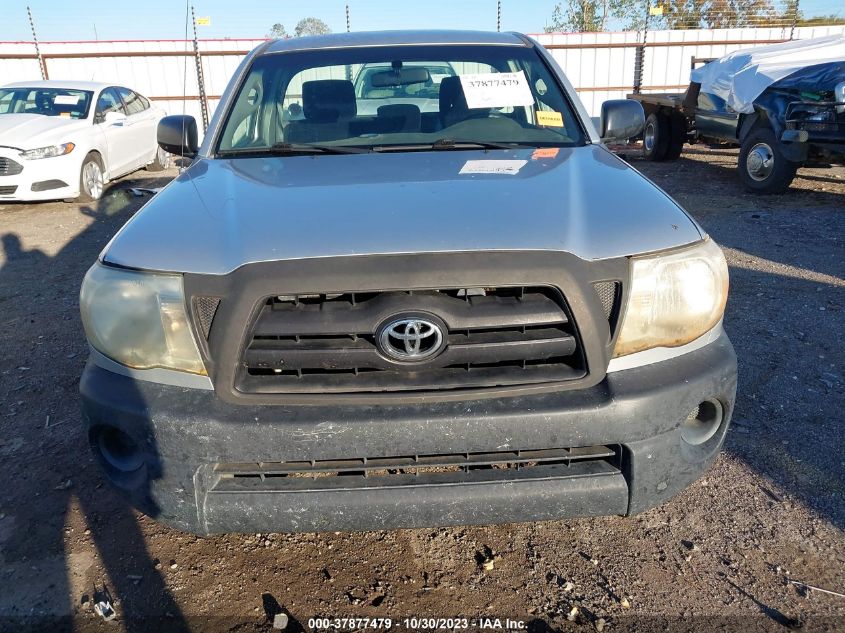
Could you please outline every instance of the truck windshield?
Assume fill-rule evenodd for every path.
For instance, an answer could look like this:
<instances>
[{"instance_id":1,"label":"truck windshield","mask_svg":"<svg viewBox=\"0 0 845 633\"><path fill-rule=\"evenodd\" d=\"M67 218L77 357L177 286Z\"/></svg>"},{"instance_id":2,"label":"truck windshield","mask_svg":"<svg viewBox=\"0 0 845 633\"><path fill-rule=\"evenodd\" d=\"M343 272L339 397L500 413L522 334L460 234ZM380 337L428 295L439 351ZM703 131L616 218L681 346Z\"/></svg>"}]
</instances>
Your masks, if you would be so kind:
<instances>
[{"instance_id":1,"label":"truck windshield","mask_svg":"<svg viewBox=\"0 0 845 633\"><path fill-rule=\"evenodd\" d=\"M534 50L523 46L448 45L357 48L274 53L256 57L232 102L216 147L219 156L327 151L410 151L501 146L571 146L585 143L582 129L559 83Z\"/></svg>"}]
</instances>

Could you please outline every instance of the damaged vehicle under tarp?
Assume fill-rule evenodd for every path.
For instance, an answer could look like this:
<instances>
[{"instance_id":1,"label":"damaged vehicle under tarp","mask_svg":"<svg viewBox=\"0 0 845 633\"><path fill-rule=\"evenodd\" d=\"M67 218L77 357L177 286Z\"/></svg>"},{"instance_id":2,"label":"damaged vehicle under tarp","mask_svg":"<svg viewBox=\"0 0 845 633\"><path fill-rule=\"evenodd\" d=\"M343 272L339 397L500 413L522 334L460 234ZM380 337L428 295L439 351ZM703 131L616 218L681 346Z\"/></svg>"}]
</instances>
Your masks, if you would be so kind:
<instances>
[{"instance_id":1,"label":"damaged vehicle under tarp","mask_svg":"<svg viewBox=\"0 0 845 633\"><path fill-rule=\"evenodd\" d=\"M644 153L651 161L677 158L685 142L730 143L740 146L738 166L740 178L749 190L760 193L777 193L788 188L799 166L845 162L845 34L801 41L795 41L737 51L693 70L689 87L684 94L628 95L642 103L648 117L643 136Z\"/></svg>"}]
</instances>

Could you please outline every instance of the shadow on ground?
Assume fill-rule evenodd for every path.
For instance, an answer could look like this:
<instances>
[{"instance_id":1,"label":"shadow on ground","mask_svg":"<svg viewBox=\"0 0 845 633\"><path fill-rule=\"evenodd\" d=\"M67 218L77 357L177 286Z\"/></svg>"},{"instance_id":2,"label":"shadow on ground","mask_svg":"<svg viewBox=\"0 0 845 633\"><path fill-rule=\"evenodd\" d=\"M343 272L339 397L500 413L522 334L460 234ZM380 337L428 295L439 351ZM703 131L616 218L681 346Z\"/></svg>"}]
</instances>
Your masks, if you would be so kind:
<instances>
[{"instance_id":1,"label":"shadow on ground","mask_svg":"<svg viewBox=\"0 0 845 633\"><path fill-rule=\"evenodd\" d=\"M845 182L842 170L833 171L800 169L793 189L779 196L761 196L745 192L736 174L736 152L710 152L693 150L675 162L651 163L633 158L630 162L678 200L726 250L731 274L731 293L724 322L739 358L739 382L734 424L726 447L761 473L795 495L840 528L845 528L845 462L838 448L845 438L842 422L845 355L840 340L845 328ZM725 158L716 162L702 160L714 154ZM820 182L834 190L819 191Z\"/></svg>"},{"instance_id":2,"label":"shadow on ground","mask_svg":"<svg viewBox=\"0 0 845 633\"><path fill-rule=\"evenodd\" d=\"M114 597L118 618L126 631L185 630L186 623L159 570L162 563L151 559L135 511L105 485L91 458L79 411L78 380L85 354L79 352L81 332L77 297L82 278L106 242L149 196L137 197L127 190L135 184L130 178L111 188L97 205L81 207L80 212L90 218L90 225L51 257L37 249L26 250L17 234L2 233L4 264L0 270L0 303L4 324L3 339L17 339L14 346L26 354L15 359L9 373L11 412L5 411L0 438L0 470L4 481L16 483L0 492L4 520L0 525L3 571L4 603L16 605L0 611L0 630L42 630L46 626L72 629L75 611L91 616L92 603L107 593ZM67 539L80 537L92 540L100 561L72 559L64 553ZM102 564L102 573L92 586L83 585L87 570ZM67 513L77 505L84 520L84 526L70 526ZM144 187L165 185L171 178L143 179ZM155 622L145 619L150 613L159 617ZM14 348L10 340L4 340L4 348ZM37 595L47 587L49 595ZM57 624L56 615L65 614ZM6 356L3 367L11 364Z\"/></svg>"}]
</instances>

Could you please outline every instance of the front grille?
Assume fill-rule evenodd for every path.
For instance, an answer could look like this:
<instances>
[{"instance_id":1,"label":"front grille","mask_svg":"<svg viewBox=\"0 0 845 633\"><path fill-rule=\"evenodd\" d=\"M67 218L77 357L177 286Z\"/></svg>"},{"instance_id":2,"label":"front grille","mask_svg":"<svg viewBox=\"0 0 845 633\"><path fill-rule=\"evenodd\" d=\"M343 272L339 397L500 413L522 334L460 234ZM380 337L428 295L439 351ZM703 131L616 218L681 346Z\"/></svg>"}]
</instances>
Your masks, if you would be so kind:
<instances>
[{"instance_id":1,"label":"front grille","mask_svg":"<svg viewBox=\"0 0 845 633\"><path fill-rule=\"evenodd\" d=\"M617 445L606 445L571 448L464 453L328 460L277 462L219 463L214 466L214 473L219 479L214 488L214 492L257 489L266 487L296 489L334 488L403 485L424 485L459 482L469 479L504 479L529 474L533 477L572 475L588 464L592 466L591 474L621 471L622 449Z\"/></svg>"},{"instance_id":2,"label":"front grille","mask_svg":"<svg viewBox=\"0 0 845 633\"><path fill-rule=\"evenodd\" d=\"M12 195L16 192L17 186L0 186L0 195Z\"/></svg>"},{"instance_id":3,"label":"front grille","mask_svg":"<svg viewBox=\"0 0 845 633\"><path fill-rule=\"evenodd\" d=\"M837 138L831 140L842 142L842 135L845 135L845 117L841 113L841 108L845 107L845 103L839 102L793 102L788 105L785 117L786 129L795 130L801 130L822 135L833 135Z\"/></svg>"},{"instance_id":4,"label":"front grille","mask_svg":"<svg viewBox=\"0 0 845 633\"><path fill-rule=\"evenodd\" d=\"M845 121L822 121L800 120L792 120L786 122L787 129L792 129L803 130L809 132L814 132L836 134L845 134Z\"/></svg>"},{"instance_id":5,"label":"front grille","mask_svg":"<svg viewBox=\"0 0 845 633\"><path fill-rule=\"evenodd\" d=\"M585 376L585 362L575 327L561 293L549 287L502 287L278 296L266 300L252 329L252 337L243 353L237 388L243 393L345 393L448 390L530 384L571 380ZM444 347L436 356L423 362L399 362L389 359L377 337L381 325L406 315L425 316L443 324Z\"/></svg>"},{"instance_id":6,"label":"front grille","mask_svg":"<svg viewBox=\"0 0 845 633\"><path fill-rule=\"evenodd\" d=\"M0 176L8 176L17 175L21 173L23 169L23 166L10 158L0 157Z\"/></svg>"}]
</instances>

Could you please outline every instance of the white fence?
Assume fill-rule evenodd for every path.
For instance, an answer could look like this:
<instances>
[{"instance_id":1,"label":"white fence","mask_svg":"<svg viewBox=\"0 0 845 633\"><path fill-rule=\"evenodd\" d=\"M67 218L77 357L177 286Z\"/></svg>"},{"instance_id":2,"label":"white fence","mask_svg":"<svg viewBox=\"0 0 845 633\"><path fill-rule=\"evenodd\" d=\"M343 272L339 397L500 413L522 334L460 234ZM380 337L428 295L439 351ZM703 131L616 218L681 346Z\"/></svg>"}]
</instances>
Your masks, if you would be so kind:
<instances>
[{"instance_id":1,"label":"white fence","mask_svg":"<svg viewBox=\"0 0 845 633\"><path fill-rule=\"evenodd\" d=\"M200 119L200 110L195 57L192 42L179 40L46 42L39 45L49 79L96 81L128 86L151 99L170 114L186 112ZM264 40L200 40L199 46L203 70L205 89L212 112L229 79L245 54ZM42 76L32 42L0 42L0 84L37 79Z\"/></svg>"},{"instance_id":2,"label":"white fence","mask_svg":"<svg viewBox=\"0 0 845 633\"><path fill-rule=\"evenodd\" d=\"M533 37L550 50L577 90L591 116L599 115L601 105L605 100L623 98L633 89L637 48L643 40L639 32L614 32L605 33L543 34ZM743 28L739 29L679 30L649 31L646 36L641 92L681 92L689 85L692 58L707 59L718 58L738 49L786 41L790 34L790 28ZM845 33L845 26L797 27L794 33L794 39L805 39Z\"/></svg>"},{"instance_id":3,"label":"white fence","mask_svg":"<svg viewBox=\"0 0 845 633\"><path fill-rule=\"evenodd\" d=\"M180 40L122 41L45 42L39 45L48 77L52 79L104 81L128 86L142 93L170 113L186 112L200 118L196 69L192 43ZM596 116L604 100L624 97L634 86L635 60L643 35L637 32L542 34L533 36L552 52L577 90L591 115ZM642 92L681 91L687 86L692 58L715 58L737 49L788 40L789 28L745 28L740 29L651 31L646 35L642 80ZM209 109L212 113L229 79L243 56L264 40L258 39L200 40L199 45ZM0 83L38 79L42 75L32 42L0 42ZM796 27L793 37L800 39L845 33L845 26Z\"/></svg>"}]
</instances>

